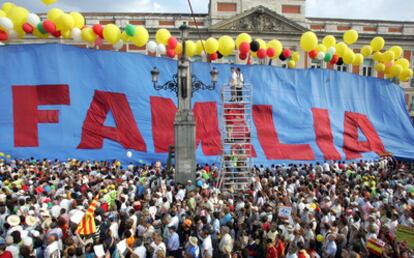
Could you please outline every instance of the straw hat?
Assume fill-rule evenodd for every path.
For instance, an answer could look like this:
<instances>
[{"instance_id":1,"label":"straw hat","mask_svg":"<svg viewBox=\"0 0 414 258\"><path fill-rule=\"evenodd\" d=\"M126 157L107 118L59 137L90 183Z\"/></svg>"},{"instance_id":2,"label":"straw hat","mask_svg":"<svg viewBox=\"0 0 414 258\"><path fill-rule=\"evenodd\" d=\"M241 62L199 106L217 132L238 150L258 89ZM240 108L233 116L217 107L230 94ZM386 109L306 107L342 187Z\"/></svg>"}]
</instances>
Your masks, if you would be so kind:
<instances>
[{"instance_id":1,"label":"straw hat","mask_svg":"<svg viewBox=\"0 0 414 258\"><path fill-rule=\"evenodd\" d=\"M25 222L28 226L32 226L36 225L37 221L37 218L33 216L28 216L25 218Z\"/></svg>"},{"instance_id":2,"label":"straw hat","mask_svg":"<svg viewBox=\"0 0 414 258\"><path fill-rule=\"evenodd\" d=\"M194 246L197 246L198 244L198 239L196 237L190 236L189 239L190 244Z\"/></svg>"},{"instance_id":3,"label":"straw hat","mask_svg":"<svg viewBox=\"0 0 414 258\"><path fill-rule=\"evenodd\" d=\"M15 215L10 215L7 219L7 223L11 226L13 227L19 225L21 221L19 216Z\"/></svg>"}]
</instances>

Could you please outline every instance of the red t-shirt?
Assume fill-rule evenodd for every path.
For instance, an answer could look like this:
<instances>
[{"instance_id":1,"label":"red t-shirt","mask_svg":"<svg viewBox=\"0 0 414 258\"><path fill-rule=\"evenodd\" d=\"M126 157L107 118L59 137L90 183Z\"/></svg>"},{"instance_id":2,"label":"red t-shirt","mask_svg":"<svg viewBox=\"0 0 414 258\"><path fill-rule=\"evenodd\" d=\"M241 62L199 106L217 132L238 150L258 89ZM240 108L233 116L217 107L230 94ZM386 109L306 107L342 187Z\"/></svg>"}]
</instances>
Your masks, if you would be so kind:
<instances>
[{"instance_id":1,"label":"red t-shirt","mask_svg":"<svg viewBox=\"0 0 414 258\"><path fill-rule=\"evenodd\" d=\"M267 247L266 250L266 258L278 258L277 253L277 251L275 247L273 246L271 247Z\"/></svg>"},{"instance_id":2,"label":"red t-shirt","mask_svg":"<svg viewBox=\"0 0 414 258\"><path fill-rule=\"evenodd\" d=\"M0 253L0 258L13 258L12 253L8 251L4 251L1 255Z\"/></svg>"},{"instance_id":3,"label":"red t-shirt","mask_svg":"<svg viewBox=\"0 0 414 258\"><path fill-rule=\"evenodd\" d=\"M283 241L279 240L280 241L276 241L275 245L277 252L277 256L280 257L284 256L285 251L285 247Z\"/></svg>"}]
</instances>

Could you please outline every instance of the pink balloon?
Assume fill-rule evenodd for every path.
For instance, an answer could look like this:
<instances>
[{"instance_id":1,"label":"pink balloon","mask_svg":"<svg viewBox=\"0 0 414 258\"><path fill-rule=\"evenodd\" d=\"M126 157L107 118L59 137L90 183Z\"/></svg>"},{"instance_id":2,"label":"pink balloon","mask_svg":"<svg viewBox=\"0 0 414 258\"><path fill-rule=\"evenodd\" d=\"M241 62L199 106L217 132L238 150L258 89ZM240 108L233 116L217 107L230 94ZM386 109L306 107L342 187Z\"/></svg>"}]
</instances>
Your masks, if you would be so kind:
<instances>
[{"instance_id":1,"label":"pink balloon","mask_svg":"<svg viewBox=\"0 0 414 258\"><path fill-rule=\"evenodd\" d=\"M387 68L391 68L394 64L394 60L392 60L390 61L386 63L385 64L386 69Z\"/></svg>"},{"instance_id":2,"label":"pink balloon","mask_svg":"<svg viewBox=\"0 0 414 258\"><path fill-rule=\"evenodd\" d=\"M95 46L101 46L103 43L103 39L101 37L97 37L95 42Z\"/></svg>"}]
</instances>

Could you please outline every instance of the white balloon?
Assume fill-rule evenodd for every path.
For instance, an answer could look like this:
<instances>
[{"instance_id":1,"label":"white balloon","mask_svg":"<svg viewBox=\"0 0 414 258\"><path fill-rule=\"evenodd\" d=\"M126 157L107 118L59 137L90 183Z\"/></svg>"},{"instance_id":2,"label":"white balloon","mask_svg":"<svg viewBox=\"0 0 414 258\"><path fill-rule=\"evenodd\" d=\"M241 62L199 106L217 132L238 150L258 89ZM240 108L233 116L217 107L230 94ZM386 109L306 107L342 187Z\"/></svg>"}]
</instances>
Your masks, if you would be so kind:
<instances>
[{"instance_id":1,"label":"white balloon","mask_svg":"<svg viewBox=\"0 0 414 258\"><path fill-rule=\"evenodd\" d=\"M41 21L39 16L38 15L34 13L30 13L27 17L26 21L33 27L36 27L40 21Z\"/></svg>"},{"instance_id":2,"label":"white balloon","mask_svg":"<svg viewBox=\"0 0 414 258\"><path fill-rule=\"evenodd\" d=\"M206 58L207 57L207 53L203 50L201 53L202 58Z\"/></svg>"},{"instance_id":3,"label":"white balloon","mask_svg":"<svg viewBox=\"0 0 414 258\"><path fill-rule=\"evenodd\" d=\"M163 44L159 44L156 49L157 56L158 55L162 55L166 53L166 48Z\"/></svg>"},{"instance_id":4,"label":"white balloon","mask_svg":"<svg viewBox=\"0 0 414 258\"><path fill-rule=\"evenodd\" d=\"M155 51L156 53L157 47L157 43L154 41L149 41L147 44L147 48L148 52L154 53Z\"/></svg>"},{"instance_id":5,"label":"white balloon","mask_svg":"<svg viewBox=\"0 0 414 258\"><path fill-rule=\"evenodd\" d=\"M124 42L121 38L117 43L113 45L114 49L118 51L119 50L123 47L124 43Z\"/></svg>"},{"instance_id":6,"label":"white balloon","mask_svg":"<svg viewBox=\"0 0 414 258\"><path fill-rule=\"evenodd\" d=\"M328 51L326 51L332 55L335 54L336 50L336 48L334 47L329 47Z\"/></svg>"},{"instance_id":7,"label":"white balloon","mask_svg":"<svg viewBox=\"0 0 414 258\"><path fill-rule=\"evenodd\" d=\"M317 59L319 60L323 60L325 56L325 53L323 52L319 52L317 55Z\"/></svg>"},{"instance_id":8,"label":"white balloon","mask_svg":"<svg viewBox=\"0 0 414 258\"><path fill-rule=\"evenodd\" d=\"M13 26L13 22L8 18L6 17L1 17L0 20L0 26L7 30L8 31L13 30L14 24Z\"/></svg>"},{"instance_id":9,"label":"white balloon","mask_svg":"<svg viewBox=\"0 0 414 258\"><path fill-rule=\"evenodd\" d=\"M80 41L82 40L81 37L81 30L78 28L73 28L71 32L71 34L72 38L76 41Z\"/></svg>"},{"instance_id":10,"label":"white balloon","mask_svg":"<svg viewBox=\"0 0 414 258\"><path fill-rule=\"evenodd\" d=\"M132 152L131 151L127 151L126 155L127 155L128 158L131 158L132 156Z\"/></svg>"}]
</instances>

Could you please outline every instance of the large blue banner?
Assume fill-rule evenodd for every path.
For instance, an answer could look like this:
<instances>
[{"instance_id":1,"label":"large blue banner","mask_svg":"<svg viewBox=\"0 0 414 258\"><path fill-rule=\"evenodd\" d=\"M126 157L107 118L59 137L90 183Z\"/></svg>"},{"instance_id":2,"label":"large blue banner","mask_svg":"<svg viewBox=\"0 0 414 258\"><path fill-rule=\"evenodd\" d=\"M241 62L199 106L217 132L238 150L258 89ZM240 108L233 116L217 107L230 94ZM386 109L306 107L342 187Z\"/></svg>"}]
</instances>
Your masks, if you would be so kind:
<instances>
[{"instance_id":1,"label":"large blue banner","mask_svg":"<svg viewBox=\"0 0 414 258\"><path fill-rule=\"evenodd\" d=\"M21 45L0 47L0 151L17 158L30 158L64 159L71 158L97 160L119 159L124 162L153 162L157 160L166 161L168 145L173 144L173 120L177 104L175 93L167 91L157 91L153 89L150 71L155 65L160 71L159 83L171 80L178 64L174 60L147 56L139 54L92 50L56 44L46 45ZM252 146L256 164L270 164L280 162L291 162L356 159L372 159L389 152L398 158L414 158L414 129L404 103L403 90L397 85L385 80L358 76L348 73L316 69L301 69L291 70L267 66L239 66L246 82L253 85L253 109ZM220 132L219 128L222 109L221 88L231 77L230 64L211 64L219 70L218 85L214 91L198 92L194 94L193 103L197 127L197 162L219 162L221 150ZM210 63L192 63L192 72L203 82L210 83ZM132 152L132 158L126 157L127 150Z\"/></svg>"}]
</instances>

